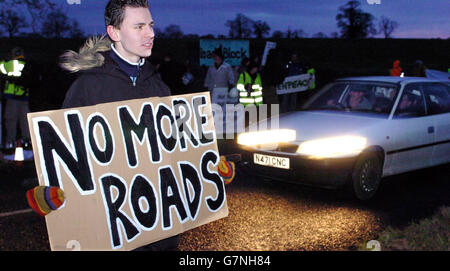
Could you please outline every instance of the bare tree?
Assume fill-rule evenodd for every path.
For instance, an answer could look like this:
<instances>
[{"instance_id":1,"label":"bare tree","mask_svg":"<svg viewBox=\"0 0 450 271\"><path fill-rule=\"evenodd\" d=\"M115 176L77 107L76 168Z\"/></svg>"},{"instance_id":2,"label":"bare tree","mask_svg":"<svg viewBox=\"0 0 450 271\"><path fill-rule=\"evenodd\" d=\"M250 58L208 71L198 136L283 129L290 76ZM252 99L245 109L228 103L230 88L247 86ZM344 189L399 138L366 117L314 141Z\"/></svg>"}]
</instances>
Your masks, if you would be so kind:
<instances>
[{"instance_id":1,"label":"bare tree","mask_svg":"<svg viewBox=\"0 0 450 271\"><path fill-rule=\"evenodd\" d=\"M48 13L54 10L57 5L50 0L0 0L0 3L2 7L1 11L4 11L3 6L14 10L26 10L31 18L31 24L29 25L34 33L39 33L41 25L44 19L47 17Z\"/></svg>"},{"instance_id":2,"label":"bare tree","mask_svg":"<svg viewBox=\"0 0 450 271\"><path fill-rule=\"evenodd\" d=\"M43 21L47 16L48 13L45 11L51 11L55 9L56 5L49 0L13 0L16 2L25 6L31 18L31 26L32 30L36 33L40 31L39 27Z\"/></svg>"},{"instance_id":3,"label":"bare tree","mask_svg":"<svg viewBox=\"0 0 450 271\"><path fill-rule=\"evenodd\" d=\"M228 20L225 25L225 26L229 27L229 37L234 38L250 38L252 33L253 22L251 19L240 13L239 12L234 20Z\"/></svg>"},{"instance_id":4,"label":"bare tree","mask_svg":"<svg viewBox=\"0 0 450 271\"><path fill-rule=\"evenodd\" d=\"M71 20L61 8L58 8L48 14L42 25L42 29L41 33L44 37L51 38L56 38L77 37L82 37L83 33L79 26L78 22L75 20Z\"/></svg>"},{"instance_id":5,"label":"bare tree","mask_svg":"<svg viewBox=\"0 0 450 271\"><path fill-rule=\"evenodd\" d=\"M352 1L348 1L348 2L339 8L340 13L337 14L336 18L337 22L337 26L341 29L341 37L346 38L352 39L357 38L366 38L371 35L375 35L377 31L376 30L373 25L374 17L369 13L364 12L358 7L361 5L359 1Z\"/></svg>"},{"instance_id":6,"label":"bare tree","mask_svg":"<svg viewBox=\"0 0 450 271\"><path fill-rule=\"evenodd\" d=\"M331 32L330 35L331 38L339 38L339 34L336 32Z\"/></svg>"},{"instance_id":7,"label":"bare tree","mask_svg":"<svg viewBox=\"0 0 450 271\"><path fill-rule=\"evenodd\" d=\"M301 29L299 29L291 30L289 26L288 29L285 33L284 36L289 39L295 39L302 38L306 36L306 33Z\"/></svg>"},{"instance_id":8,"label":"bare tree","mask_svg":"<svg viewBox=\"0 0 450 271\"><path fill-rule=\"evenodd\" d=\"M212 34L208 34L200 36L200 38L205 39L215 39L215 36Z\"/></svg>"},{"instance_id":9,"label":"bare tree","mask_svg":"<svg viewBox=\"0 0 450 271\"><path fill-rule=\"evenodd\" d=\"M291 30L289 26L287 32L286 30L285 36L287 39L298 38L297 35L296 31Z\"/></svg>"},{"instance_id":10,"label":"bare tree","mask_svg":"<svg viewBox=\"0 0 450 271\"><path fill-rule=\"evenodd\" d=\"M269 34L270 29L271 29L269 25L264 21L259 20L253 23L253 33L255 36L255 37L260 39Z\"/></svg>"},{"instance_id":11,"label":"bare tree","mask_svg":"<svg viewBox=\"0 0 450 271\"><path fill-rule=\"evenodd\" d=\"M326 34L322 32L319 32L315 34L311 37L316 38L327 38L327 35Z\"/></svg>"},{"instance_id":12,"label":"bare tree","mask_svg":"<svg viewBox=\"0 0 450 271\"><path fill-rule=\"evenodd\" d=\"M391 38L391 35L398 26L398 23L386 17L382 16L381 15L381 19L379 23L379 33L381 33L384 35L385 39Z\"/></svg>"},{"instance_id":13,"label":"bare tree","mask_svg":"<svg viewBox=\"0 0 450 271\"><path fill-rule=\"evenodd\" d=\"M276 30L278 31L274 31L272 34L272 38L283 38L284 35L282 31Z\"/></svg>"},{"instance_id":14,"label":"bare tree","mask_svg":"<svg viewBox=\"0 0 450 271\"><path fill-rule=\"evenodd\" d=\"M185 33L184 38L189 39L199 39L199 35L197 34L186 34Z\"/></svg>"},{"instance_id":15,"label":"bare tree","mask_svg":"<svg viewBox=\"0 0 450 271\"><path fill-rule=\"evenodd\" d=\"M16 12L10 9L2 9L0 12L0 27L4 29L8 34L10 39L11 38L15 36L15 35L19 33L21 29L28 27L28 25L21 15L20 15Z\"/></svg>"},{"instance_id":16,"label":"bare tree","mask_svg":"<svg viewBox=\"0 0 450 271\"><path fill-rule=\"evenodd\" d=\"M172 24L168 26L167 26L164 31L164 36L165 38L178 39L183 38L184 35L179 25Z\"/></svg>"},{"instance_id":17,"label":"bare tree","mask_svg":"<svg viewBox=\"0 0 450 271\"><path fill-rule=\"evenodd\" d=\"M307 37L308 34L302 29L296 29L298 30L294 30L294 37L297 38L302 38Z\"/></svg>"},{"instance_id":18,"label":"bare tree","mask_svg":"<svg viewBox=\"0 0 450 271\"><path fill-rule=\"evenodd\" d=\"M79 25L78 21L74 20L72 22L72 26L69 33L70 37L75 38L82 38L86 35L84 33L79 26Z\"/></svg>"}]
</instances>

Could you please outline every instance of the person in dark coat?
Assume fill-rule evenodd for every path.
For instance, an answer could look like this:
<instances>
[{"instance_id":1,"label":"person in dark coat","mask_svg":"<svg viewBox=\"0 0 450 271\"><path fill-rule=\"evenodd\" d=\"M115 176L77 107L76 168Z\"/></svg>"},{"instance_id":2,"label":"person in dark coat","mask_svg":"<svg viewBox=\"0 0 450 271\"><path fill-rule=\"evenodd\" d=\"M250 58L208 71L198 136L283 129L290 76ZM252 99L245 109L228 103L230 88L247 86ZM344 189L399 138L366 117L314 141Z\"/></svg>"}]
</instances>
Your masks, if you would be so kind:
<instances>
[{"instance_id":1,"label":"person in dark coat","mask_svg":"<svg viewBox=\"0 0 450 271\"><path fill-rule=\"evenodd\" d=\"M294 93L289 93L280 95L279 97L281 105L281 112L287 112L291 111L296 110L298 97L298 93L296 92L292 92ZM289 61L286 66L285 71L287 77L291 76L300 75L304 73L305 72L302 65L299 61L297 54L298 53L292 53L290 56Z\"/></svg>"},{"instance_id":2,"label":"person in dark coat","mask_svg":"<svg viewBox=\"0 0 450 271\"><path fill-rule=\"evenodd\" d=\"M270 117L271 114L271 105L275 104L279 104L279 100L276 91L276 86L282 84L286 75L284 67L283 59L281 51L278 49L271 49L268 54L265 66L262 69L261 75L263 88L264 89L263 96L263 103L267 104L268 108L268 113Z\"/></svg>"},{"instance_id":3,"label":"person in dark coat","mask_svg":"<svg viewBox=\"0 0 450 271\"><path fill-rule=\"evenodd\" d=\"M164 83L171 89L172 95L176 95L183 94L184 87L182 83L183 71L183 67L173 59L171 53L166 53L161 63L159 68L159 72Z\"/></svg>"},{"instance_id":4,"label":"person in dark coat","mask_svg":"<svg viewBox=\"0 0 450 271\"><path fill-rule=\"evenodd\" d=\"M62 108L78 107L126 100L159 96L171 96L170 90L155 72L154 68L146 58L151 56L154 39L153 20L150 13L147 0L110 0L106 6L105 19L108 36L94 37L89 39L79 53L68 51L62 56L61 67L67 71L79 73L79 76L71 86L67 93ZM179 243L179 236L174 236L137 249L138 250L176 250ZM140 31L135 31L137 26Z\"/></svg>"},{"instance_id":5,"label":"person in dark coat","mask_svg":"<svg viewBox=\"0 0 450 271\"><path fill-rule=\"evenodd\" d=\"M417 60L415 63L411 73L410 76L417 77L426 77L426 69L427 69L422 60Z\"/></svg>"}]
</instances>

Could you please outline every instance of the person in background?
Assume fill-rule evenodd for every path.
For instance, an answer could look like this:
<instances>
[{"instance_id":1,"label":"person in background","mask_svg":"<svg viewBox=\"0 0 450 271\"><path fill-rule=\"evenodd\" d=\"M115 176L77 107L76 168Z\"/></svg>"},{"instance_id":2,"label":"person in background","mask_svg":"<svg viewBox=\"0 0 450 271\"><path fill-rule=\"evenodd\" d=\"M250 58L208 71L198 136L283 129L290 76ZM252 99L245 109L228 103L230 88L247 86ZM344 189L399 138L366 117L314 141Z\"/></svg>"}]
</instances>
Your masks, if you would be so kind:
<instances>
[{"instance_id":1,"label":"person in background","mask_svg":"<svg viewBox=\"0 0 450 271\"><path fill-rule=\"evenodd\" d=\"M307 63L305 66L306 71L308 75L314 76L314 79L316 79L315 76L316 76L316 72L314 68L312 67L310 63ZM309 89L310 90L314 90L316 87L316 80L314 80L314 81Z\"/></svg>"},{"instance_id":2,"label":"person in background","mask_svg":"<svg viewBox=\"0 0 450 271\"><path fill-rule=\"evenodd\" d=\"M402 72L402 68L400 66L400 60L396 60L393 62L393 66L390 70L390 75L393 76L399 76L397 77L401 76Z\"/></svg>"},{"instance_id":3,"label":"person in background","mask_svg":"<svg viewBox=\"0 0 450 271\"><path fill-rule=\"evenodd\" d=\"M413 103L413 99L410 98L410 95L413 95L409 93L405 93L402 97L400 102L398 106L398 111L400 112L404 112L409 108L411 108Z\"/></svg>"},{"instance_id":4,"label":"person in background","mask_svg":"<svg viewBox=\"0 0 450 271\"><path fill-rule=\"evenodd\" d=\"M250 58L246 57L242 59L241 64L241 65L236 67L235 72L235 76L236 80L238 79L240 74L248 70L248 67L250 64L251 63Z\"/></svg>"},{"instance_id":5,"label":"person in background","mask_svg":"<svg viewBox=\"0 0 450 271\"><path fill-rule=\"evenodd\" d=\"M258 68L258 72L260 72L261 64L261 59L260 55L262 54L256 53L252 58L251 56L250 62L254 63Z\"/></svg>"},{"instance_id":6,"label":"person in background","mask_svg":"<svg viewBox=\"0 0 450 271\"><path fill-rule=\"evenodd\" d=\"M163 58L163 60L160 65L158 70L164 83L168 86L171 91L171 95L176 95L183 94L184 86L182 82L183 71L183 67L175 61L173 59L171 53L166 53Z\"/></svg>"},{"instance_id":7,"label":"person in background","mask_svg":"<svg viewBox=\"0 0 450 271\"><path fill-rule=\"evenodd\" d=\"M259 106L263 101L263 92L261 76L258 70L258 65L252 62L249 66L248 70L240 74L236 87L239 93L239 103L245 106L254 105Z\"/></svg>"},{"instance_id":8,"label":"person in background","mask_svg":"<svg viewBox=\"0 0 450 271\"><path fill-rule=\"evenodd\" d=\"M279 104L278 96L276 92L276 87L284 82L285 74L284 65L282 61L281 51L278 49L271 49L268 53L266 63L261 72L262 78L262 86L264 90L263 95L263 101L268 107L268 114L270 117L272 113L271 108L273 104Z\"/></svg>"},{"instance_id":9,"label":"person in background","mask_svg":"<svg viewBox=\"0 0 450 271\"><path fill-rule=\"evenodd\" d=\"M358 110L369 110L372 108L372 104L370 102L365 96L365 91L355 88L357 89L351 89L348 95L347 100L346 106L351 109Z\"/></svg>"},{"instance_id":10,"label":"person in background","mask_svg":"<svg viewBox=\"0 0 450 271\"><path fill-rule=\"evenodd\" d=\"M233 69L228 63L224 62L224 59L221 47L214 49L213 58L213 64L208 69L204 83L204 85L208 90L212 92L214 88L227 88L229 89L233 87L235 83L235 79Z\"/></svg>"},{"instance_id":11,"label":"person in background","mask_svg":"<svg viewBox=\"0 0 450 271\"><path fill-rule=\"evenodd\" d=\"M292 111L296 109L297 103L297 94L298 93L295 92L291 93L280 95L280 110L282 113ZM292 53L286 66L286 77L303 74L304 73L303 68L301 64L298 60L297 54L296 53Z\"/></svg>"},{"instance_id":12,"label":"person in background","mask_svg":"<svg viewBox=\"0 0 450 271\"><path fill-rule=\"evenodd\" d=\"M309 99L314 93L314 91L316 87L316 72L309 62L307 62L303 65L302 69L303 73L305 73L309 75L309 79L313 81L308 83L309 87L306 91L297 92L297 102L301 105Z\"/></svg>"},{"instance_id":13,"label":"person in background","mask_svg":"<svg viewBox=\"0 0 450 271\"><path fill-rule=\"evenodd\" d=\"M411 76L416 77L426 77L426 68L422 60L417 60L414 65Z\"/></svg>"},{"instance_id":14,"label":"person in background","mask_svg":"<svg viewBox=\"0 0 450 271\"><path fill-rule=\"evenodd\" d=\"M29 106L29 95L30 87L33 82L31 69L29 64L25 59L24 51L21 47L12 48L11 55L11 60L1 63L0 64L0 71L5 78L5 83L3 91L5 101L4 120L6 134L4 147L5 147L4 153L9 155L14 153L16 147L17 137L17 125L19 124L21 140L24 148L31 149L31 143L27 119L27 115L30 111Z\"/></svg>"}]
</instances>

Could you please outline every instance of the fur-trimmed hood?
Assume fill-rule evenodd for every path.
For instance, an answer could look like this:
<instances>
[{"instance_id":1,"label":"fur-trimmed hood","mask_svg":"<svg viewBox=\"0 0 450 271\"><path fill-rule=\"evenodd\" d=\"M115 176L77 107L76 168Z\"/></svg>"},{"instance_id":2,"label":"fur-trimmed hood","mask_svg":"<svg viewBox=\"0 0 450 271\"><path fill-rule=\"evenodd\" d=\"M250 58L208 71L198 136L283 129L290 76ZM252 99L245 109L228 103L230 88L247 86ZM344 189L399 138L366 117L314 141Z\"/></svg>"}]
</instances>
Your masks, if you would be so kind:
<instances>
[{"instance_id":1,"label":"fur-trimmed hood","mask_svg":"<svg viewBox=\"0 0 450 271\"><path fill-rule=\"evenodd\" d=\"M85 43L81 48L78 53L74 51L70 50L66 51L63 55L60 56L60 67L65 70L72 72L77 72L87 70L93 68L102 66L104 64L105 60L104 56L100 53L111 50L111 41L107 35L102 35L100 36L93 36L87 39Z\"/></svg>"}]
</instances>

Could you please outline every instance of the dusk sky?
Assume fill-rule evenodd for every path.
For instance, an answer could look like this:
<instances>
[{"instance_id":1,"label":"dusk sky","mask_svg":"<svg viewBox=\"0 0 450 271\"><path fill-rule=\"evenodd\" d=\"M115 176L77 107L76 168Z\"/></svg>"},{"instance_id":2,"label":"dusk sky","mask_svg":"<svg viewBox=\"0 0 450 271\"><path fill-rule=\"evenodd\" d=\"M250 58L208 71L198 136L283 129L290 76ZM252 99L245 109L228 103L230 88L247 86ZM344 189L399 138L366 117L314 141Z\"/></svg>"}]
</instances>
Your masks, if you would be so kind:
<instances>
[{"instance_id":1,"label":"dusk sky","mask_svg":"<svg viewBox=\"0 0 450 271\"><path fill-rule=\"evenodd\" d=\"M289 27L291 30L302 29L309 37L318 32L322 32L328 35L333 32L339 32L335 18L340 6L344 5L349 0L150 0L150 10L157 27L163 30L167 26L171 24L179 25L184 34L200 34L228 35L228 29L225 25L226 21L234 19L237 13L241 13L254 20L266 21L271 28L271 32L278 30L285 32ZM379 0L380 4L368 4L377 0L361 0L361 10L373 14L377 19L384 16L399 23L398 27L393 34L393 38L441 38L446 39L450 37L450 0ZM86 34L104 33L103 15L105 6L108 0L78 0L80 4L69 4L69 2L77 2L77 0L53 0L58 3L64 2L63 7L71 18L77 19Z\"/></svg>"}]
</instances>

